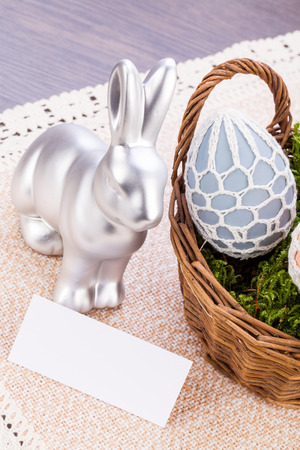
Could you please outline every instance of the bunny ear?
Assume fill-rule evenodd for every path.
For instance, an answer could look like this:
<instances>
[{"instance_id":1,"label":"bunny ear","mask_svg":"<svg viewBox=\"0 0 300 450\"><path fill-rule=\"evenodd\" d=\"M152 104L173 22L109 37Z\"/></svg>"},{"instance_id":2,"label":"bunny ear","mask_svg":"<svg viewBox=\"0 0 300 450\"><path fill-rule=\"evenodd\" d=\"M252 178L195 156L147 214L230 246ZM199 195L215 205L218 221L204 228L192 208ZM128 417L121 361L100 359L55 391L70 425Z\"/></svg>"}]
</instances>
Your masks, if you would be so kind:
<instances>
[{"instance_id":1,"label":"bunny ear","mask_svg":"<svg viewBox=\"0 0 300 450\"><path fill-rule=\"evenodd\" d=\"M144 99L142 82L139 74L136 68L132 62L128 60L122 60L116 65L111 74L108 85L108 105L110 125L111 129L112 145L120 145L133 143L138 140L142 126L144 113Z\"/></svg>"},{"instance_id":2,"label":"bunny ear","mask_svg":"<svg viewBox=\"0 0 300 450\"><path fill-rule=\"evenodd\" d=\"M175 87L177 75L176 72L176 65L174 60L170 58L165 58L157 63L149 73L144 82L145 104L144 122L142 130L142 139L154 146L160 129L171 102Z\"/></svg>"}]
</instances>

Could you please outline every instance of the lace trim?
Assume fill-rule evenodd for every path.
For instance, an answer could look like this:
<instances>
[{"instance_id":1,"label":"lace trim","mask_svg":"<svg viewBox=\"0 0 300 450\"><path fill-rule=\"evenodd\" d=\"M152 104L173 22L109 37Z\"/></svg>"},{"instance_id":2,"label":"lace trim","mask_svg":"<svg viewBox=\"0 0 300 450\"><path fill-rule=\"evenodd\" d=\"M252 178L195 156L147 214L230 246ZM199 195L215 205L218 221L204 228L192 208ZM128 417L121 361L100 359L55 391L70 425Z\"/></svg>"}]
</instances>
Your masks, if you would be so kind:
<instances>
[{"instance_id":1,"label":"lace trim","mask_svg":"<svg viewBox=\"0 0 300 450\"><path fill-rule=\"evenodd\" d=\"M28 423L17 406L14 400L11 399L10 395L1 382L0 383L0 407L1 405L0 414L0 446L1 450L10 449L16 450L19 449L26 450L24 449L33 450L46 450L46 447L44 443L36 434L32 425Z\"/></svg>"},{"instance_id":2,"label":"lace trim","mask_svg":"<svg viewBox=\"0 0 300 450\"><path fill-rule=\"evenodd\" d=\"M101 135L101 138L109 142L110 137L106 102L107 84L94 87L87 87L78 91L65 92L37 102L5 110L0 116L0 171L5 171L15 166L20 155L25 149L42 131L55 124L66 122L71 122L83 125ZM264 39L256 41L245 41L234 45L217 54L200 59L190 60L178 64L178 79L176 91L166 121L180 120L190 96L205 74L209 72L215 65L232 58L245 57L263 61L270 65L278 72L284 74L286 70L290 73L300 72L300 56L294 43L300 40L300 30L270 39ZM268 89L261 80L254 76L243 76L242 82L238 74L230 83L224 81L214 91L206 102L210 108L219 107L220 97L225 105L234 106L236 97L253 98L264 88ZM254 118L257 122L255 114L259 114L260 123L264 120L268 121L271 117L265 117L261 108L254 107Z\"/></svg>"}]
</instances>

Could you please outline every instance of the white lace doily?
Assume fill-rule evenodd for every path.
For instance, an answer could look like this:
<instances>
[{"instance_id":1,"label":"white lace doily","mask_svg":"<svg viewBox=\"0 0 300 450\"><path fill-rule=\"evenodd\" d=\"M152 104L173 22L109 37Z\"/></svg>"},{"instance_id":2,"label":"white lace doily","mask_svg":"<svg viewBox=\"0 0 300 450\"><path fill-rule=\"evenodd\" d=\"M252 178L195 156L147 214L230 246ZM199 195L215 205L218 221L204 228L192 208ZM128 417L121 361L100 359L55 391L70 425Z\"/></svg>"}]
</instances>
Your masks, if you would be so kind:
<instances>
[{"instance_id":1,"label":"white lace doily","mask_svg":"<svg viewBox=\"0 0 300 450\"><path fill-rule=\"evenodd\" d=\"M15 450L19 449L26 450L44 450L46 447L42 440L36 434L32 425L27 422L19 408L4 387L4 386L0 381L0 450Z\"/></svg>"},{"instance_id":2,"label":"white lace doily","mask_svg":"<svg viewBox=\"0 0 300 450\"><path fill-rule=\"evenodd\" d=\"M106 96L107 84L94 87L87 87L79 91L64 92L60 95L52 97L6 110L0 115L0 172L13 167L21 154L32 141L43 131L52 125L64 122L72 122L86 126L100 135L102 139L108 142L110 137L109 132ZM216 65L230 59L242 57L247 57L267 63L282 76L289 88L289 78L300 71L300 30L279 37L255 41L245 41L234 45L217 54L200 59L190 60L177 65L178 79L175 95L166 120L178 122L182 116L189 98L203 77ZM267 125L271 118L268 111L273 101L266 85L257 77L250 75L236 75L232 80L224 81L210 95L202 115L203 119L209 111L221 106L235 105L237 98L245 98L246 110L252 118L263 125ZM295 102L299 97L299 93L289 91L292 99L292 113L294 110ZM265 108L260 108L262 100L265 104Z\"/></svg>"}]
</instances>

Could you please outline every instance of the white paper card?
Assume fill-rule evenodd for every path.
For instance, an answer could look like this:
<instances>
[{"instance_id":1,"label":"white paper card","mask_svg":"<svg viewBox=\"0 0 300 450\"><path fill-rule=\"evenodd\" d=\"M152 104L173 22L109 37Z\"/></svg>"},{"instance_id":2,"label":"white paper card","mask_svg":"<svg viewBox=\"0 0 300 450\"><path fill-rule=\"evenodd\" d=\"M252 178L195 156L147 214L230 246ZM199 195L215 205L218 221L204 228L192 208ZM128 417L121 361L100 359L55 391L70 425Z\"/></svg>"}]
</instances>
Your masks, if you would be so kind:
<instances>
[{"instance_id":1,"label":"white paper card","mask_svg":"<svg viewBox=\"0 0 300 450\"><path fill-rule=\"evenodd\" d=\"M127 411L161 426L165 425L192 364L189 360L146 342L140 339L38 296L34 295L9 356L9 360L87 394Z\"/></svg>"}]
</instances>

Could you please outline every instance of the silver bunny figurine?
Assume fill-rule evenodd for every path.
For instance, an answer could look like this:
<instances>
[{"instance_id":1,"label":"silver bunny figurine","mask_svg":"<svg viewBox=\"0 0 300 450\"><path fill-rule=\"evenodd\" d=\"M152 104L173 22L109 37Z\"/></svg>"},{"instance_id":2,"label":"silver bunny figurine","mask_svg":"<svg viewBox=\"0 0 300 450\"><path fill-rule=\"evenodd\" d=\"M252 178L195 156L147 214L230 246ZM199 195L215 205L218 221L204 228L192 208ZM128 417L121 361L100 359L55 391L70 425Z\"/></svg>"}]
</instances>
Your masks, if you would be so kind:
<instances>
[{"instance_id":1,"label":"silver bunny figurine","mask_svg":"<svg viewBox=\"0 0 300 450\"><path fill-rule=\"evenodd\" d=\"M176 81L176 66L172 59L167 58L157 63L143 83L135 66L128 60L121 60L112 71L108 86L108 109L111 132L111 143L109 147L93 133L84 127L72 124L62 124L50 128L34 141L21 159L14 173L12 183L12 201L20 215L21 230L25 241L34 250L47 255L63 255L61 272L54 290L53 301L80 312L86 312L93 308L116 307L124 298L123 274L132 254L140 248L146 238L147 230L153 228L160 222L163 212L163 195L167 177L167 168L155 149L156 140L172 98Z\"/></svg>"}]
</instances>

